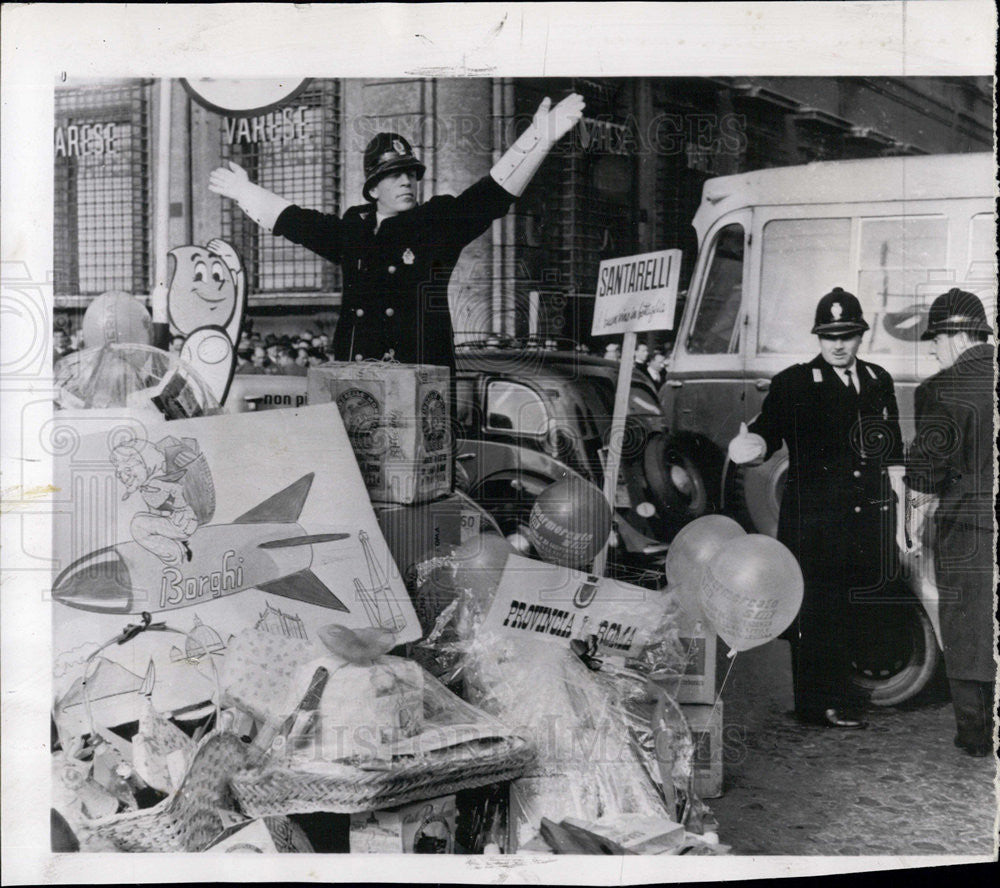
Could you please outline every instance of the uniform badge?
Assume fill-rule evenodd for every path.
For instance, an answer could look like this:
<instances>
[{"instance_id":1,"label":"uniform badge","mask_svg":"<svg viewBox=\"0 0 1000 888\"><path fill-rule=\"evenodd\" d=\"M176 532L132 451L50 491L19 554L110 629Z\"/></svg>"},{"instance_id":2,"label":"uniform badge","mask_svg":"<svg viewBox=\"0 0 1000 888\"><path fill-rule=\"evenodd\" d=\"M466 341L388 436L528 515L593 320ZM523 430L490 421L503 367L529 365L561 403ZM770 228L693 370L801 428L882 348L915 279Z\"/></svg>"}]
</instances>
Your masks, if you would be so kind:
<instances>
[{"instance_id":1,"label":"uniform badge","mask_svg":"<svg viewBox=\"0 0 1000 888\"><path fill-rule=\"evenodd\" d=\"M415 256L411 249L407 248L402 255L402 261L407 265L413 265L415 258Z\"/></svg>"},{"instance_id":2,"label":"uniform badge","mask_svg":"<svg viewBox=\"0 0 1000 888\"><path fill-rule=\"evenodd\" d=\"M830 307L831 315L834 321L839 321L841 318L843 312L843 308L841 304L837 302L833 302Z\"/></svg>"},{"instance_id":3,"label":"uniform badge","mask_svg":"<svg viewBox=\"0 0 1000 888\"><path fill-rule=\"evenodd\" d=\"M813 368L813 379L815 383L823 383L823 378L821 370L818 368Z\"/></svg>"},{"instance_id":4,"label":"uniform badge","mask_svg":"<svg viewBox=\"0 0 1000 888\"><path fill-rule=\"evenodd\" d=\"M393 147L397 154L402 155L406 155L406 150L404 145L400 140L396 139L397 140L393 140Z\"/></svg>"}]
</instances>

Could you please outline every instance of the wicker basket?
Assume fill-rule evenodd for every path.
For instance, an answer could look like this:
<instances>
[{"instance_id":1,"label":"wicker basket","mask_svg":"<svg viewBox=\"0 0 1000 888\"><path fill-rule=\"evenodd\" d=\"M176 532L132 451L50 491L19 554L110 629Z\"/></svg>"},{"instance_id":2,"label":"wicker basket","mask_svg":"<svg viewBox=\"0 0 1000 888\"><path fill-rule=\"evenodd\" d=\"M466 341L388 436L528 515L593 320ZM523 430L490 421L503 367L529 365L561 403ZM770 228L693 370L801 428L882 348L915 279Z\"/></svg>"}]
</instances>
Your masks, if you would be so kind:
<instances>
[{"instance_id":1,"label":"wicker basket","mask_svg":"<svg viewBox=\"0 0 1000 888\"><path fill-rule=\"evenodd\" d=\"M453 793L457 791L515 779L523 775L534 761L536 751L528 741L517 736L470 742L431 752L418 758L398 758L383 770L374 770L344 763L333 764L324 772L300 770L278 764L243 770L234 776L231 783L242 810L252 816L316 812L355 813L386 808Z\"/></svg>"},{"instance_id":2,"label":"wicker basket","mask_svg":"<svg viewBox=\"0 0 1000 888\"><path fill-rule=\"evenodd\" d=\"M198 746L187 774L176 793L154 807L89 821L78 822L75 827L84 846L96 839L110 842L121 851L136 852L159 851L200 851L209 845L225 827L219 809L232 811L236 808L229 785L229 777L245 764L248 747L233 733L216 732L205 737Z\"/></svg>"}]
</instances>

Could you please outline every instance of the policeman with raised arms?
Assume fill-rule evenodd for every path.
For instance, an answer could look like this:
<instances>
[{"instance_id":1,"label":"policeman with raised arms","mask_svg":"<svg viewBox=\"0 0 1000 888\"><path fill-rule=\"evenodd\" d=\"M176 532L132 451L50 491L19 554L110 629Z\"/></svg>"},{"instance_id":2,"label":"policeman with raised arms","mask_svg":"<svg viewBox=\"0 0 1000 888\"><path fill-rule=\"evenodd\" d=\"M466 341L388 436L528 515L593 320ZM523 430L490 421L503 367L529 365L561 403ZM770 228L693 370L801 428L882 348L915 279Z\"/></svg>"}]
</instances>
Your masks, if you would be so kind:
<instances>
[{"instance_id":1,"label":"policeman with raised arms","mask_svg":"<svg viewBox=\"0 0 1000 888\"><path fill-rule=\"evenodd\" d=\"M343 273L343 301L332 349L337 360L394 359L399 362L443 365L455 369L454 342L447 296L448 282L464 247L487 230L492 221L506 214L515 198L520 196L552 147L580 121L584 107L582 96L572 94L553 106L547 97L536 111L531 124L487 174L457 196L437 195L420 205L417 186L426 169L404 137L392 132L377 133L364 152L364 204L350 208L341 217L303 208L249 181L246 172L233 162L210 173L209 190L236 201L246 214L265 230L286 238L341 266Z\"/></svg>"}]
</instances>

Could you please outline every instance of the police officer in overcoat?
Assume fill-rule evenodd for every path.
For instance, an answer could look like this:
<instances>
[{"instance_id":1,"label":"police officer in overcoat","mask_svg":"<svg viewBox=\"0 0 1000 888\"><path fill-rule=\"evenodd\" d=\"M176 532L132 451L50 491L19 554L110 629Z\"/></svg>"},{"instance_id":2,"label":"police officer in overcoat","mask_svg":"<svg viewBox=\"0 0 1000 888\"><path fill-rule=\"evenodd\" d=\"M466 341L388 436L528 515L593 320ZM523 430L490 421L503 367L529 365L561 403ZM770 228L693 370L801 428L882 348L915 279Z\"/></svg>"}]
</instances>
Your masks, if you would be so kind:
<instances>
[{"instance_id":1,"label":"police officer in overcoat","mask_svg":"<svg viewBox=\"0 0 1000 888\"><path fill-rule=\"evenodd\" d=\"M487 230L492 221L505 215L514 199L521 194L553 145L580 121L584 105L582 97L574 93L554 106L545 98L527 129L486 175L457 196L437 195L420 205L417 186L426 169L406 139L397 133L380 132L369 142L364 155L364 204L350 208L340 217L301 207L250 182L245 171L234 163L210 173L209 190L237 201L242 209L263 228L303 246L341 266L343 274L343 302L333 345L336 360L393 359L402 363L427 363L454 367L454 342L447 295L449 280L464 247Z\"/></svg>"},{"instance_id":2,"label":"police officer in overcoat","mask_svg":"<svg viewBox=\"0 0 1000 888\"><path fill-rule=\"evenodd\" d=\"M934 517L934 558L944 656L957 726L954 744L972 756L987 756L993 749L994 682L996 677L993 608L995 547L994 534L994 347L987 342L992 329L977 295L955 288L937 298L930 307L928 327L921 338L932 341L941 370L920 384L915 394L916 436L907 456L906 484L911 488L910 499L934 493L940 498Z\"/></svg>"},{"instance_id":3,"label":"police officer in overcoat","mask_svg":"<svg viewBox=\"0 0 1000 888\"><path fill-rule=\"evenodd\" d=\"M902 461L902 443L893 380L885 368L856 358L863 334L868 329L857 297L837 287L818 301L812 332L818 336L820 352L811 362L793 365L773 377L759 417L729 443L729 456L735 464L756 463L787 444L790 461L779 514L778 539L795 554L804 575L804 596L799 615L786 634L791 643L796 716L803 722L833 727L851 728L864 727L865 694L850 680L858 636L859 610L888 591L898 574L898 556L894 536L894 505L886 467Z\"/></svg>"}]
</instances>

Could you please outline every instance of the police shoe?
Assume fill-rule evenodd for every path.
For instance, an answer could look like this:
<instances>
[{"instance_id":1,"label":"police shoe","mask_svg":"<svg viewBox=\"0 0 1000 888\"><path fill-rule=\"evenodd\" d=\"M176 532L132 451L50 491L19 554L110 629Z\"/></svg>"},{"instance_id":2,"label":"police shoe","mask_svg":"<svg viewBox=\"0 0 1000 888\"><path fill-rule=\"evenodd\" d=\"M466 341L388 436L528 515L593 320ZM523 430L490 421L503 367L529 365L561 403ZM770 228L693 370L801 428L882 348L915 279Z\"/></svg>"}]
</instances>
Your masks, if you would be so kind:
<instances>
[{"instance_id":1,"label":"police shoe","mask_svg":"<svg viewBox=\"0 0 1000 888\"><path fill-rule=\"evenodd\" d=\"M799 721L806 724L824 727L830 727L850 729L866 729L869 723L860 715L849 715L834 708L829 708L820 713L804 713L797 716Z\"/></svg>"}]
</instances>

